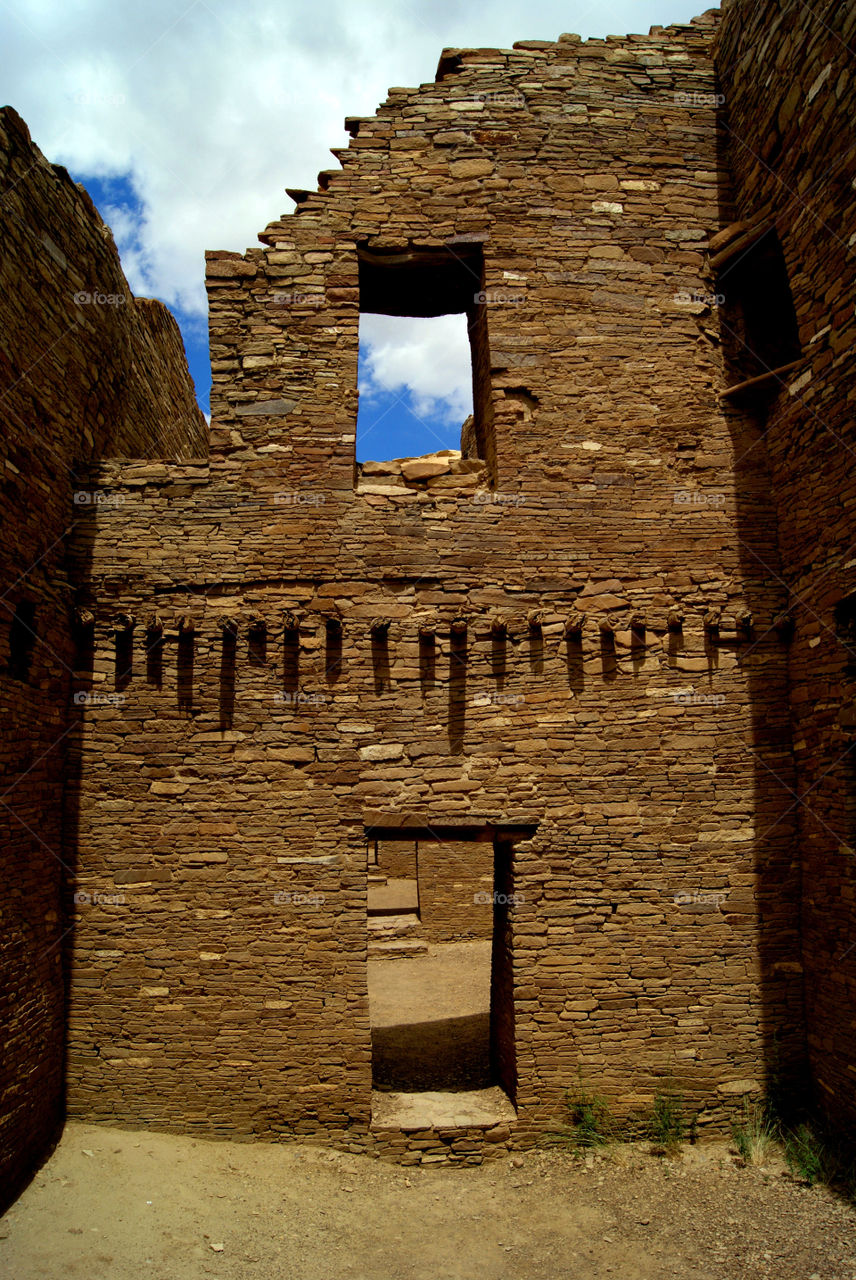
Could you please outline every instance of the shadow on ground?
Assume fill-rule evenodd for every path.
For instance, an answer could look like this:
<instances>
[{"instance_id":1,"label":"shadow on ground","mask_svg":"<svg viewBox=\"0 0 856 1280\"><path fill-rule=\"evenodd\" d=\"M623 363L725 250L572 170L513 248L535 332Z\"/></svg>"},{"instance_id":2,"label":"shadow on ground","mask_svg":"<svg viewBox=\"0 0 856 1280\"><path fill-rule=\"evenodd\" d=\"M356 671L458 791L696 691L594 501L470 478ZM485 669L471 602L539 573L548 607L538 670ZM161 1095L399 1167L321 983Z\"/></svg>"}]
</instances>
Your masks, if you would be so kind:
<instances>
[{"instance_id":1,"label":"shadow on ground","mask_svg":"<svg viewBox=\"0 0 856 1280\"><path fill-rule=\"evenodd\" d=\"M409 1091L444 1091L484 1089L490 1085L489 1037L490 1014L486 1012L468 1016L418 1023L372 1028L372 1057L373 1085L375 1089Z\"/></svg>"}]
</instances>

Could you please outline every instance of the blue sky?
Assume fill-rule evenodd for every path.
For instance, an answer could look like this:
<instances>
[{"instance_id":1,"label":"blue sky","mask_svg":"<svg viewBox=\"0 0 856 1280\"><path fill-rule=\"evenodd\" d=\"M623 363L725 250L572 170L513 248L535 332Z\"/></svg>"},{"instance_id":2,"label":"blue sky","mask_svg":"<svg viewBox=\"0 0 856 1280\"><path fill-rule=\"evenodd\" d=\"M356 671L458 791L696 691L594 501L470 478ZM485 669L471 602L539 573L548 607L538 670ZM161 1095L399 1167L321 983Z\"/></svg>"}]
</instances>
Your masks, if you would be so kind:
<instances>
[{"instance_id":1,"label":"blue sky","mask_svg":"<svg viewBox=\"0 0 856 1280\"><path fill-rule=\"evenodd\" d=\"M414 399L410 391L400 392L381 391L367 403L365 396L361 397L357 426L357 461L384 460L393 457L417 457L443 449L459 449L461 423L450 424L442 418L420 415L414 406Z\"/></svg>"},{"instance_id":2,"label":"blue sky","mask_svg":"<svg viewBox=\"0 0 856 1280\"><path fill-rule=\"evenodd\" d=\"M465 315L428 318L361 316L359 371L360 403L357 427L357 459L417 456L445 448L459 448L461 424L472 409L470 352ZM84 185L121 246L123 262L134 261L144 266L145 245L142 236L144 204L130 174L98 176L72 172L74 179ZM172 309L180 326L200 408L209 414L211 376L206 316L173 302Z\"/></svg>"},{"instance_id":3,"label":"blue sky","mask_svg":"<svg viewBox=\"0 0 856 1280\"><path fill-rule=\"evenodd\" d=\"M86 188L105 222L113 229L127 273L127 262L132 259L141 260L145 253L142 231L144 219L144 203L134 184L132 172L100 177L70 170L72 177ZM207 316L172 301L171 309L180 327L200 407L206 415L210 413L211 370L208 340Z\"/></svg>"},{"instance_id":4,"label":"blue sky","mask_svg":"<svg viewBox=\"0 0 856 1280\"><path fill-rule=\"evenodd\" d=\"M706 6L702 0L497 0L489 8L466 0L319 0L147 0L146 5L117 5L114 0L19 0L0 9L0 54L4 98L23 116L39 148L86 186L114 234L133 293L161 298L174 312L182 331L201 406L208 411L207 313L204 286L204 249L246 250L266 223L293 210L284 187L314 187L318 171L335 165L328 148L346 145L345 115L372 115L390 86L431 82L442 47L510 46L516 39L556 39L563 31L596 36L647 31L650 26L687 21ZM391 334L363 326L362 368L369 376L362 406L366 456L404 455L437 447L461 426L468 355L466 341L448 331L422 351L407 323L397 322L407 352L394 355ZM417 419L428 425L420 440L414 435Z\"/></svg>"},{"instance_id":5,"label":"blue sky","mask_svg":"<svg viewBox=\"0 0 856 1280\"><path fill-rule=\"evenodd\" d=\"M368 314L360 316L359 407L357 426L357 460L417 456L443 449L459 447L461 425L472 409L472 372L466 315L456 314L427 318L410 318Z\"/></svg>"}]
</instances>

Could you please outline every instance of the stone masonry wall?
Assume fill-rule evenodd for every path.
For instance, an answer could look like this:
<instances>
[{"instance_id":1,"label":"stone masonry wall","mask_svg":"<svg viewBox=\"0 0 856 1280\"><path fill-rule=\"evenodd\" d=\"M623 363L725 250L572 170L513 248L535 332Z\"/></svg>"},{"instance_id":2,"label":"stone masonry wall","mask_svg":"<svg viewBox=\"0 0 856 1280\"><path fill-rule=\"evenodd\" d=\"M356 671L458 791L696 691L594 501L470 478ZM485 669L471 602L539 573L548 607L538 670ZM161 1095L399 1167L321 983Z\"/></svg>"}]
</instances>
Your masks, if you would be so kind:
<instances>
[{"instance_id":1,"label":"stone masonry wall","mask_svg":"<svg viewBox=\"0 0 856 1280\"><path fill-rule=\"evenodd\" d=\"M795 631L789 652L796 783L792 812L798 819L802 868L802 963L804 967L808 1045L815 1098L837 1127L856 1128L854 1093L856 1054L856 777L854 770L854 717L856 552L854 542L856 384L849 372L856 332L853 303L854 245L852 126L855 109L852 52L856 30L855 6L828 2L810 6L768 0L754 5L727 3L716 57L727 125L727 156L733 178L737 217L748 226L773 222L782 246L799 328L801 363L758 416L770 460L772 495L778 517L782 572Z\"/></svg>"},{"instance_id":2,"label":"stone masonry wall","mask_svg":"<svg viewBox=\"0 0 856 1280\"><path fill-rule=\"evenodd\" d=\"M108 465L92 480L124 504L105 507L77 550L97 603L92 688L122 694L123 702L88 704L73 748L79 764L78 889L89 896L76 917L70 1017L69 1106L76 1116L210 1133L316 1136L363 1148L373 1142L366 966L366 833L379 813L448 830L463 820L533 824L535 835L518 840L503 882L518 894L504 935L513 955L513 1012L518 1120L509 1141L523 1144L561 1119L565 1092L581 1071L632 1127L671 1081L707 1128L722 1128L743 1097L766 1087L769 1065L798 1080L804 1052L786 643L772 624L785 607L768 470L755 427L718 401L730 378L713 307L707 242L733 216L722 172L711 46L715 14L690 24L625 39L520 43L511 50L446 51L435 83L393 91L374 117L349 122L352 140L315 193L296 192L297 212L270 225L247 254L211 253L208 266L214 387L212 454L208 466ZM400 266L396 306L426 309L425 278L453 293L470 280L479 450L488 470L366 484L354 464L359 297ZM116 647L115 614L137 621Z\"/></svg>"},{"instance_id":3,"label":"stone masonry wall","mask_svg":"<svg viewBox=\"0 0 856 1280\"><path fill-rule=\"evenodd\" d=\"M370 877L374 870L390 879L408 879L418 881L419 922L408 927L410 936L434 942L491 938L493 925L492 899L494 892L494 852L491 843L459 843L452 841L424 841L417 846L415 842L379 841L377 866L369 866Z\"/></svg>"},{"instance_id":4,"label":"stone masonry wall","mask_svg":"<svg viewBox=\"0 0 856 1280\"><path fill-rule=\"evenodd\" d=\"M69 939L61 896L63 874L74 870L63 844L63 793L69 728L69 697L77 655L71 620L76 604L84 604L87 571L79 569L76 584L84 590L79 601L65 572L66 541L81 519L94 522L93 496L80 479L95 459L110 456L205 454L205 422L196 405L177 325L161 303L134 299L122 273L113 240L85 192L42 156L13 109L0 110L0 430L3 456L0 513L0 860L5 888L0 913L0 1021L0 1199L11 1192L38 1160L57 1125L62 1110L65 1006L62 956Z\"/></svg>"},{"instance_id":5,"label":"stone masonry wall","mask_svg":"<svg viewBox=\"0 0 856 1280\"><path fill-rule=\"evenodd\" d=\"M494 850L490 843L424 842L419 846L419 881L420 929L416 935L433 942L444 942L471 939L491 939L493 926Z\"/></svg>"},{"instance_id":6,"label":"stone masonry wall","mask_svg":"<svg viewBox=\"0 0 856 1280\"><path fill-rule=\"evenodd\" d=\"M416 874L416 866L417 846L415 841L385 841L377 843L376 865L372 866L372 858L370 854L370 867L390 879L414 879Z\"/></svg>"}]
</instances>

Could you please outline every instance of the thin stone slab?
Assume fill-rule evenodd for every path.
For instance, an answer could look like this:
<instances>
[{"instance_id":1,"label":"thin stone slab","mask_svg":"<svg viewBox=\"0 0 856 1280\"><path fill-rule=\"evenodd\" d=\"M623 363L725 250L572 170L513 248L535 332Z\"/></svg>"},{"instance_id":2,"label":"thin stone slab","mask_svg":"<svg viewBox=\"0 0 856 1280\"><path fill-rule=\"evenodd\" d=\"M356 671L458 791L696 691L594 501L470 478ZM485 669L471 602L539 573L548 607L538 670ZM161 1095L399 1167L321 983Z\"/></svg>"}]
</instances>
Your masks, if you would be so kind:
<instances>
[{"instance_id":1,"label":"thin stone slab","mask_svg":"<svg viewBox=\"0 0 856 1280\"><path fill-rule=\"evenodd\" d=\"M419 903L417 881L413 879L393 879L382 885L371 885L368 890L368 915L391 915L418 911Z\"/></svg>"},{"instance_id":2,"label":"thin stone slab","mask_svg":"<svg viewBox=\"0 0 856 1280\"><path fill-rule=\"evenodd\" d=\"M491 1127L513 1123L516 1119L515 1108L501 1088L494 1086L486 1089L460 1092L391 1093L372 1091L372 1130L400 1130L441 1129L471 1127Z\"/></svg>"}]
</instances>

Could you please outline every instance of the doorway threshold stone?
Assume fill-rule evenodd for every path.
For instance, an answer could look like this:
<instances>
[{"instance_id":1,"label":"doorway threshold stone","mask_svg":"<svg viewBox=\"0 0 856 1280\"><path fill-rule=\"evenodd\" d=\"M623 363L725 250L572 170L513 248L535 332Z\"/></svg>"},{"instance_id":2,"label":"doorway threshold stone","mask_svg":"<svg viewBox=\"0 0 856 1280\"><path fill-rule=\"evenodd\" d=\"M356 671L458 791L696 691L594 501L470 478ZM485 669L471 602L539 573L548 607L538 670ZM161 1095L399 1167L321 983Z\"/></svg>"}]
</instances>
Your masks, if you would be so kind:
<instances>
[{"instance_id":1,"label":"doorway threshold stone","mask_svg":"<svg viewBox=\"0 0 856 1280\"><path fill-rule=\"evenodd\" d=\"M503 1090L498 1085L486 1089L449 1092L372 1092L372 1131L391 1130L409 1131L427 1129L452 1129L457 1128L507 1126L516 1120L515 1108Z\"/></svg>"}]
</instances>

